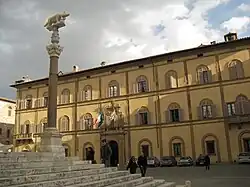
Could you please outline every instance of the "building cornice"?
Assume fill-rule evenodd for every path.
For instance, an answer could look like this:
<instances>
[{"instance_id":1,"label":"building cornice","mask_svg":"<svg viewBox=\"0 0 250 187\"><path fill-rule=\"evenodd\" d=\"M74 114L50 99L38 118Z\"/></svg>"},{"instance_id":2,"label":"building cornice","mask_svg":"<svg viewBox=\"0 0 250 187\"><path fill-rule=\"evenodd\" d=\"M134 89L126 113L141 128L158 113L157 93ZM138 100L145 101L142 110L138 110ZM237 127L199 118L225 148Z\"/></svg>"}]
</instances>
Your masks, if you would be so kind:
<instances>
[{"instance_id":1,"label":"building cornice","mask_svg":"<svg viewBox=\"0 0 250 187\"><path fill-rule=\"evenodd\" d=\"M227 42L223 42L209 45L202 45L198 47L182 50L158 55L137 59L121 62L108 65L99 67L92 68L75 72L65 73L61 75L58 76L59 81L61 81L66 80L70 78L72 79L78 77L85 77L98 74L121 69L137 66L143 65L152 64L152 62L158 62L164 59L169 60L167 59L172 60L189 56L196 55L204 53L218 52L219 50L223 50L230 49L242 46L246 46L250 44L250 37L245 37L247 38L243 38L232 41ZM44 78L43 78L25 82L17 84L13 84L9 86L17 89L22 88L31 87L40 84L48 84L48 77Z\"/></svg>"}]
</instances>

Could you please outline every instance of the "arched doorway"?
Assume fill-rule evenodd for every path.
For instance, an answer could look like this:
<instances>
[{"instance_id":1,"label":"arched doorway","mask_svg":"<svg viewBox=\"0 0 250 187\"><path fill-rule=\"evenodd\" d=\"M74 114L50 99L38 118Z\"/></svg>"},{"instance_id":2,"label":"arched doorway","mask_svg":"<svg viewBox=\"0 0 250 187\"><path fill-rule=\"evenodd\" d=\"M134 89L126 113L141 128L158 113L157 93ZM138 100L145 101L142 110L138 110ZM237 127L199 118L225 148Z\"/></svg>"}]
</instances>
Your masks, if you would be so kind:
<instances>
[{"instance_id":1,"label":"arched doorway","mask_svg":"<svg viewBox=\"0 0 250 187\"><path fill-rule=\"evenodd\" d=\"M119 161L119 147L117 142L113 140L112 140L108 142L110 143L109 144L111 148L112 152L111 159L110 158L110 163L111 167L116 167L118 165Z\"/></svg>"},{"instance_id":2,"label":"arched doorway","mask_svg":"<svg viewBox=\"0 0 250 187\"><path fill-rule=\"evenodd\" d=\"M63 145L65 152L65 157L69 157L70 155L69 146L65 144Z\"/></svg>"},{"instance_id":3,"label":"arched doorway","mask_svg":"<svg viewBox=\"0 0 250 187\"><path fill-rule=\"evenodd\" d=\"M95 153L94 149L90 146L86 147L85 148L85 155L84 155L86 160L89 160L94 161L95 159L94 160L95 154Z\"/></svg>"}]
</instances>

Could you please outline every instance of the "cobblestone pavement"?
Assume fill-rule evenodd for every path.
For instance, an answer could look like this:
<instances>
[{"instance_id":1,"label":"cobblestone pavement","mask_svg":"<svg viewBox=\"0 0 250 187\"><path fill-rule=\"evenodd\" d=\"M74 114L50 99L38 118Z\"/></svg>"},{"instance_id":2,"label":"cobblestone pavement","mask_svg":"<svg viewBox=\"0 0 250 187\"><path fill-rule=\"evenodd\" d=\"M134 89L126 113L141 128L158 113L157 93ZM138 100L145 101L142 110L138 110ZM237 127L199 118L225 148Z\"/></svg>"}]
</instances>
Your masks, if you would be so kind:
<instances>
[{"instance_id":1,"label":"cobblestone pavement","mask_svg":"<svg viewBox=\"0 0 250 187\"><path fill-rule=\"evenodd\" d=\"M152 176L159 179L164 179L167 181L173 181L178 183L176 184L184 184L185 180L190 180L192 183L192 187L246 187L250 187L250 165L240 165L236 164L228 165L220 164L218 165L211 165L211 170L205 171L205 167L171 167L149 168L146 176Z\"/></svg>"}]
</instances>

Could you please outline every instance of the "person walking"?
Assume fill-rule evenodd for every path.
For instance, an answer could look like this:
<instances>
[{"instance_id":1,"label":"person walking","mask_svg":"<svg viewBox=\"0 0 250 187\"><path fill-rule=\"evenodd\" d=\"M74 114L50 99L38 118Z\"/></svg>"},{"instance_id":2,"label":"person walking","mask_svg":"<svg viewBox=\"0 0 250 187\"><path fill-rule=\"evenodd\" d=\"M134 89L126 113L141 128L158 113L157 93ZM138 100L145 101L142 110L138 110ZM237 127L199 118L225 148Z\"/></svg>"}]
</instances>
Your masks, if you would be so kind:
<instances>
[{"instance_id":1,"label":"person walking","mask_svg":"<svg viewBox=\"0 0 250 187\"><path fill-rule=\"evenodd\" d=\"M145 177L147 168L147 158L143 152L138 158L138 165L141 171L141 176L144 177Z\"/></svg>"},{"instance_id":2,"label":"person walking","mask_svg":"<svg viewBox=\"0 0 250 187\"><path fill-rule=\"evenodd\" d=\"M206 170L210 170L210 159L209 155L206 155L204 161L205 159L205 168Z\"/></svg>"},{"instance_id":3,"label":"person walking","mask_svg":"<svg viewBox=\"0 0 250 187\"><path fill-rule=\"evenodd\" d=\"M105 167L110 167L110 160L112 153L111 147L110 146L106 141L106 139L105 139L103 140L102 140L101 155L102 162L105 164Z\"/></svg>"},{"instance_id":4,"label":"person walking","mask_svg":"<svg viewBox=\"0 0 250 187\"><path fill-rule=\"evenodd\" d=\"M127 170L130 169L130 174L135 174L138 166L136 162L136 160L134 156L133 155L129 161L128 165L127 166Z\"/></svg>"}]
</instances>

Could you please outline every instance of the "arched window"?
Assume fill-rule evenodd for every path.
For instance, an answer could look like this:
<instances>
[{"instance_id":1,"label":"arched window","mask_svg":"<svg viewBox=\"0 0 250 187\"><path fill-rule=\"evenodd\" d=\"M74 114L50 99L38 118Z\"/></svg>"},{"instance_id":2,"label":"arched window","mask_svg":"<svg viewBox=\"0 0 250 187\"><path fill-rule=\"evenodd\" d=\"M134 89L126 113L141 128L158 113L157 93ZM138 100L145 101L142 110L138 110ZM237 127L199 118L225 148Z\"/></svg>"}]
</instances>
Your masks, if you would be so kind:
<instances>
[{"instance_id":1,"label":"arched window","mask_svg":"<svg viewBox=\"0 0 250 187\"><path fill-rule=\"evenodd\" d=\"M12 107L10 105L8 108L8 116L11 116L12 114Z\"/></svg>"},{"instance_id":2,"label":"arched window","mask_svg":"<svg viewBox=\"0 0 250 187\"><path fill-rule=\"evenodd\" d=\"M32 107L32 97L33 96L30 95L26 96L25 101L26 110L27 109L31 109Z\"/></svg>"},{"instance_id":3,"label":"arched window","mask_svg":"<svg viewBox=\"0 0 250 187\"><path fill-rule=\"evenodd\" d=\"M114 81L110 81L110 83L108 85L108 91L107 96L110 97L115 97L121 95L119 94L120 92L119 87L119 83L117 81L113 80Z\"/></svg>"},{"instance_id":4,"label":"arched window","mask_svg":"<svg viewBox=\"0 0 250 187\"><path fill-rule=\"evenodd\" d=\"M44 118L39 122L41 123L37 125L37 133L41 133L45 130L44 129L47 125L47 118L46 117Z\"/></svg>"},{"instance_id":5,"label":"arched window","mask_svg":"<svg viewBox=\"0 0 250 187\"><path fill-rule=\"evenodd\" d=\"M201 101L200 104L197 109L198 110L197 114L198 112L198 118L201 119L208 119L212 118L216 116L216 110L215 106L211 100L209 99L205 99Z\"/></svg>"},{"instance_id":6,"label":"arched window","mask_svg":"<svg viewBox=\"0 0 250 187\"><path fill-rule=\"evenodd\" d=\"M92 87L90 85L86 85L81 92L81 98L80 96L81 101L85 101L92 100Z\"/></svg>"},{"instance_id":7,"label":"arched window","mask_svg":"<svg viewBox=\"0 0 250 187\"><path fill-rule=\"evenodd\" d=\"M239 95L238 97L237 95L235 106L236 114L239 115L243 115L250 114L250 102L247 97L243 95Z\"/></svg>"},{"instance_id":8,"label":"arched window","mask_svg":"<svg viewBox=\"0 0 250 187\"><path fill-rule=\"evenodd\" d=\"M68 89L64 89L61 93L61 104L66 104L70 103L70 90Z\"/></svg>"},{"instance_id":9,"label":"arched window","mask_svg":"<svg viewBox=\"0 0 250 187\"><path fill-rule=\"evenodd\" d=\"M136 89L137 93L141 93L149 91L147 78L146 77L141 75L142 76L139 76L136 80L137 85L135 86L137 86Z\"/></svg>"},{"instance_id":10,"label":"arched window","mask_svg":"<svg viewBox=\"0 0 250 187\"><path fill-rule=\"evenodd\" d=\"M93 129L93 119L91 114L90 113L86 113L88 114L85 114L84 118L85 124L85 128L86 130L90 130Z\"/></svg>"},{"instance_id":11,"label":"arched window","mask_svg":"<svg viewBox=\"0 0 250 187\"><path fill-rule=\"evenodd\" d=\"M66 116L61 117L59 123L59 131L69 131L69 117L65 115Z\"/></svg>"},{"instance_id":12,"label":"arched window","mask_svg":"<svg viewBox=\"0 0 250 187\"><path fill-rule=\"evenodd\" d=\"M240 79L238 78L243 78L244 76L244 71L243 66L241 61L237 60L235 60L231 61L228 65L229 75L229 79L231 80Z\"/></svg>"},{"instance_id":13,"label":"arched window","mask_svg":"<svg viewBox=\"0 0 250 187\"><path fill-rule=\"evenodd\" d=\"M43 97L43 101L42 105L43 107L47 107L48 105L48 92L44 92Z\"/></svg>"},{"instance_id":14,"label":"arched window","mask_svg":"<svg viewBox=\"0 0 250 187\"><path fill-rule=\"evenodd\" d=\"M89 130L93 129L93 118L91 114L89 113L86 114L80 117L80 130Z\"/></svg>"},{"instance_id":15,"label":"arched window","mask_svg":"<svg viewBox=\"0 0 250 187\"><path fill-rule=\"evenodd\" d=\"M147 108L146 107L142 107L137 111L136 116L136 124L139 125L145 125L150 124L149 119L149 112Z\"/></svg>"},{"instance_id":16,"label":"arched window","mask_svg":"<svg viewBox=\"0 0 250 187\"><path fill-rule=\"evenodd\" d=\"M212 81L212 74L210 70L209 70L207 66L203 65L199 65L201 66L198 66L197 71L197 79L199 84L204 84L213 82Z\"/></svg>"},{"instance_id":17,"label":"arched window","mask_svg":"<svg viewBox=\"0 0 250 187\"><path fill-rule=\"evenodd\" d=\"M166 122L178 122L182 121L182 114L183 116L182 112L183 113L181 109L179 104L177 103L171 103L168 107L166 114Z\"/></svg>"},{"instance_id":18,"label":"arched window","mask_svg":"<svg viewBox=\"0 0 250 187\"><path fill-rule=\"evenodd\" d=\"M20 129L21 133L22 134L30 134L30 125L31 125L29 120L27 120L27 122L26 120L22 126L21 124L21 131Z\"/></svg>"},{"instance_id":19,"label":"arched window","mask_svg":"<svg viewBox=\"0 0 250 187\"><path fill-rule=\"evenodd\" d=\"M172 70L168 71L165 75L166 87L166 89L177 88L178 86L178 79L177 72Z\"/></svg>"}]
</instances>

